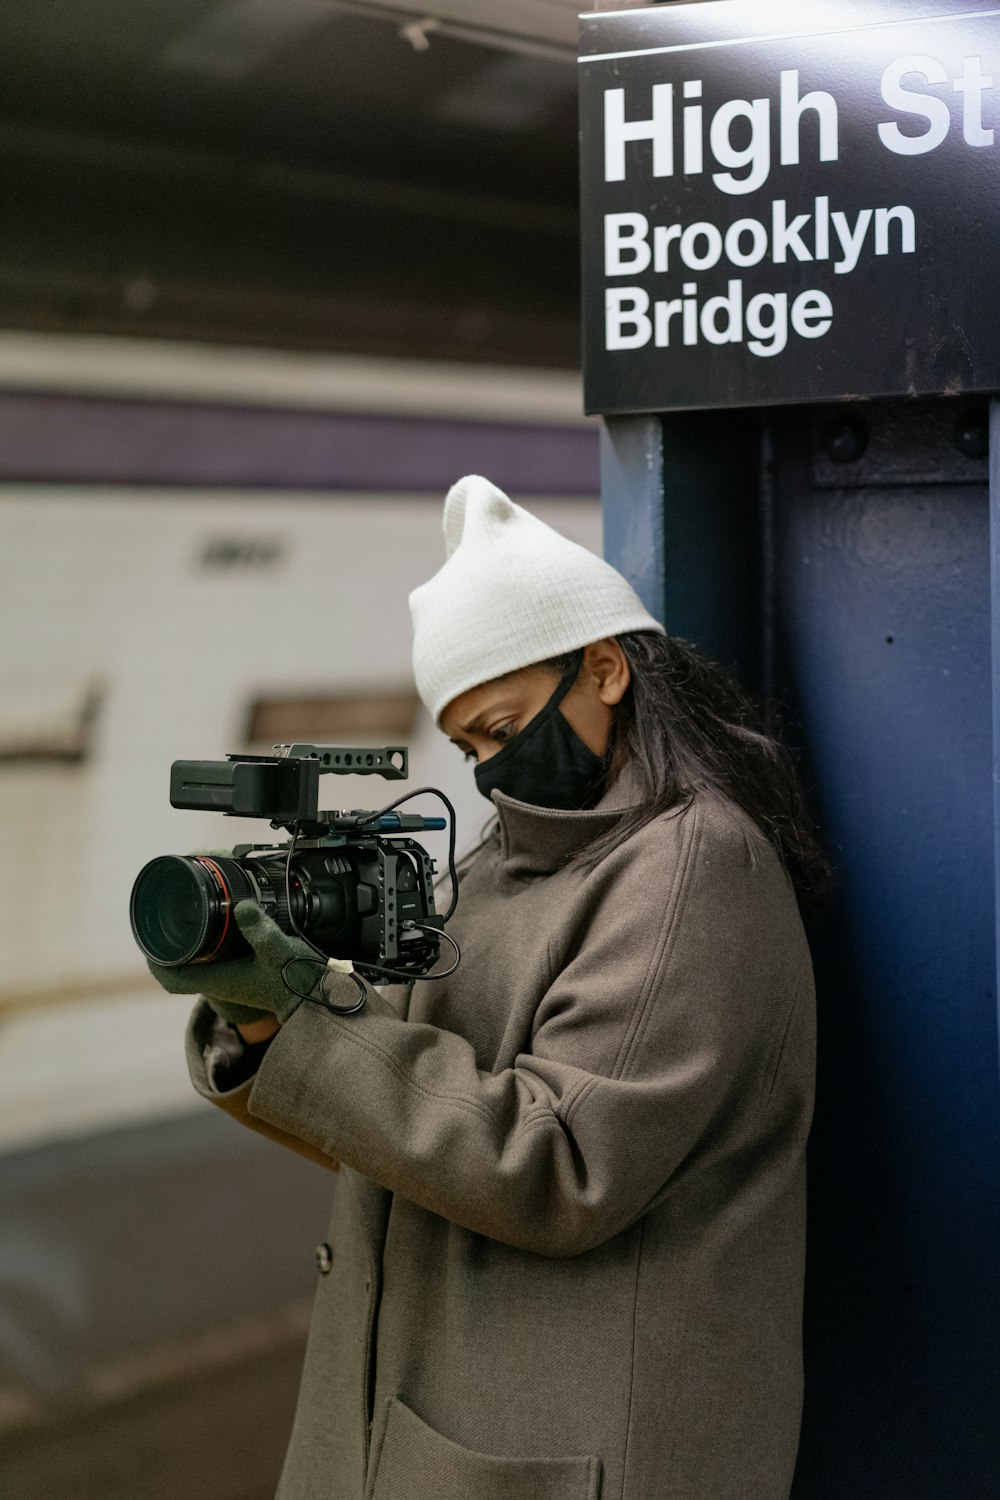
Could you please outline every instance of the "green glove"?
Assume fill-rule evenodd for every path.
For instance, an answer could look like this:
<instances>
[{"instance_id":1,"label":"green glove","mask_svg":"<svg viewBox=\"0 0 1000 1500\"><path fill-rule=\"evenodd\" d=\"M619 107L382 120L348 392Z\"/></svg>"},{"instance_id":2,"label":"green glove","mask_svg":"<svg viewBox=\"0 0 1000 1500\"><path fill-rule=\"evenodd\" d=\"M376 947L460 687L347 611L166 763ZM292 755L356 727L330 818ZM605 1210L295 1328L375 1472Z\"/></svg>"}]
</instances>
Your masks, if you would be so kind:
<instances>
[{"instance_id":1,"label":"green glove","mask_svg":"<svg viewBox=\"0 0 1000 1500\"><path fill-rule=\"evenodd\" d=\"M263 1012L273 1014L284 1023L322 976L323 961L304 940L284 934L270 916L251 900L243 900L234 907L236 924L253 951L239 958L213 963L167 967L148 961L149 970L163 988L171 994L204 995L216 1013L234 1026L260 1020ZM282 976L282 969L292 959L304 960L289 970L289 978L302 995L293 992Z\"/></svg>"}]
</instances>

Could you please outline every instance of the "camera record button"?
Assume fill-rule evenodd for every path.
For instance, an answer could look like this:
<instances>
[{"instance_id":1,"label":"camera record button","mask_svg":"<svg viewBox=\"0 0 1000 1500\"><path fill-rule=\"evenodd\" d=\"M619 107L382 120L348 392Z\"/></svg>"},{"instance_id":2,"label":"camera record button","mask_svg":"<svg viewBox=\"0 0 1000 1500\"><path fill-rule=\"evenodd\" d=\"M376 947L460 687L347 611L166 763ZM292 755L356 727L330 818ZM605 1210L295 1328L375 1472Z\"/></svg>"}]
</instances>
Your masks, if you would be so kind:
<instances>
[{"instance_id":1,"label":"camera record button","mask_svg":"<svg viewBox=\"0 0 1000 1500\"><path fill-rule=\"evenodd\" d=\"M317 1246L315 1253L316 1261L319 1272L323 1275L327 1275L332 1268L334 1259L332 1248L329 1243L323 1242Z\"/></svg>"}]
</instances>

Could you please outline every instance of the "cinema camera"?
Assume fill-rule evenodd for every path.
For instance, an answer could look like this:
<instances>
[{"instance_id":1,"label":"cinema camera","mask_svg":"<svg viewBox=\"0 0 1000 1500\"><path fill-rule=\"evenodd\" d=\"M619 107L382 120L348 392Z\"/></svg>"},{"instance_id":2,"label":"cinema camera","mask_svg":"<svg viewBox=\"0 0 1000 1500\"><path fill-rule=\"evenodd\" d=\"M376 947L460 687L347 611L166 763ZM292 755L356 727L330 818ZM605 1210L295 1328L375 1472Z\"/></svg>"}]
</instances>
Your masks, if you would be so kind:
<instances>
[{"instance_id":1,"label":"cinema camera","mask_svg":"<svg viewBox=\"0 0 1000 1500\"><path fill-rule=\"evenodd\" d=\"M133 936L149 960L166 967L217 962L250 952L232 914L237 902L250 900L270 915L283 932L301 937L326 965L327 958L350 959L357 973L374 981L423 979L439 958L442 938L454 953L451 974L461 958L457 943L443 930L457 906L458 884L455 863L455 813L449 799L435 788L420 788L377 811L319 812L319 776L325 773L381 776L390 781L408 777L408 750L397 746L358 749L296 744L274 746L272 756L228 755L226 761L175 761L171 767L170 803L177 808L221 811L227 815L270 819L271 827L292 833L289 844L240 844L227 854L164 855L153 859L140 871L131 892L130 917ZM451 903L443 916L435 913L433 886L436 865L411 834L446 829L446 819L398 812L403 804L425 794L437 796L448 809Z\"/></svg>"}]
</instances>

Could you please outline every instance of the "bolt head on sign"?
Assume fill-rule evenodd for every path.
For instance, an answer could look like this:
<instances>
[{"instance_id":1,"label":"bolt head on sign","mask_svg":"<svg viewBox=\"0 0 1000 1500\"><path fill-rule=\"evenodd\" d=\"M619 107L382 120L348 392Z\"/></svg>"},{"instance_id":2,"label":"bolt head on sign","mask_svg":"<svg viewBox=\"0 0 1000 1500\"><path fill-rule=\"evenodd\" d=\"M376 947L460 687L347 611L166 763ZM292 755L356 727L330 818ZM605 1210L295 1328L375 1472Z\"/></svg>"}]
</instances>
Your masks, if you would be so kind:
<instances>
[{"instance_id":1,"label":"bolt head on sign","mask_svg":"<svg viewBox=\"0 0 1000 1500\"><path fill-rule=\"evenodd\" d=\"M1000 246L1000 5L965 0L839 0L807 5L778 0L711 0L582 17L580 70L585 405L590 412L612 413L1000 390L1000 299L994 291Z\"/></svg>"}]
</instances>

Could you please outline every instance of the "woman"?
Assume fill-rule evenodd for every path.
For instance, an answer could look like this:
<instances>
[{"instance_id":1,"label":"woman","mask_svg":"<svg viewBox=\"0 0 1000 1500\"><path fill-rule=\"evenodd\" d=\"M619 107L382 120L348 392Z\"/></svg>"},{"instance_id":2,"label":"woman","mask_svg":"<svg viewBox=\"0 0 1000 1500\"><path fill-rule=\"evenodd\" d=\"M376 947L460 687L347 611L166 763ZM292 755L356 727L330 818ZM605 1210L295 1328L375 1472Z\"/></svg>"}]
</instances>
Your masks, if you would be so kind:
<instances>
[{"instance_id":1,"label":"woman","mask_svg":"<svg viewBox=\"0 0 1000 1500\"><path fill-rule=\"evenodd\" d=\"M157 971L169 988L206 989L189 1029L189 1063L197 1090L246 1124L341 1171L328 1252L324 1253L295 1426L278 1494L285 1500L783 1500L789 1491L799 1428L805 1143L812 1107L814 1018L811 966L796 903L824 874L783 752L751 727L745 699L721 674L665 634L621 576L472 476L452 488L445 506L446 566L412 596L417 687L438 725L474 763L478 786L495 804L497 823L465 868L453 930L465 954L453 977L377 991L350 1017L292 996L280 980L282 963L303 949L252 906L237 910L256 957L193 971ZM355 1002L357 976L330 975L327 998L344 1007ZM235 1025L247 1050L234 1058Z\"/></svg>"}]
</instances>

